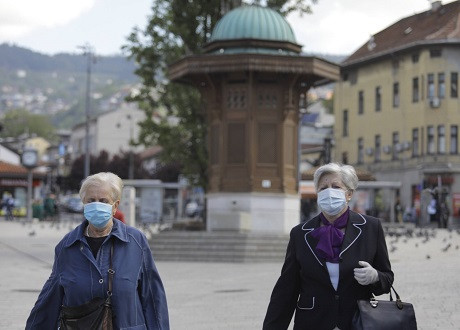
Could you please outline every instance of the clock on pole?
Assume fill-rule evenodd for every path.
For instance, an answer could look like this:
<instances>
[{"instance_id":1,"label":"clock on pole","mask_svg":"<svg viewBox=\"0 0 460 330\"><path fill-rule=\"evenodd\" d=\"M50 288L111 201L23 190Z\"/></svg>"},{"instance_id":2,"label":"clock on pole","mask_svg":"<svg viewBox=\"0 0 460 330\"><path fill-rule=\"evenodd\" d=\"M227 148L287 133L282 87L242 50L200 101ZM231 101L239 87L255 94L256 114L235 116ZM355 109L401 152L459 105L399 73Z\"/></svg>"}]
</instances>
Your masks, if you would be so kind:
<instances>
[{"instance_id":1,"label":"clock on pole","mask_svg":"<svg viewBox=\"0 0 460 330\"><path fill-rule=\"evenodd\" d=\"M38 154L36 149L28 148L24 148L21 159L22 165L28 169L27 200L27 220L30 221L32 220L32 192L33 174L32 169L38 165Z\"/></svg>"},{"instance_id":2,"label":"clock on pole","mask_svg":"<svg viewBox=\"0 0 460 330\"><path fill-rule=\"evenodd\" d=\"M32 168L37 166L38 162L38 155L37 150L33 149L26 149L23 151L22 158L22 165L28 168Z\"/></svg>"}]
</instances>

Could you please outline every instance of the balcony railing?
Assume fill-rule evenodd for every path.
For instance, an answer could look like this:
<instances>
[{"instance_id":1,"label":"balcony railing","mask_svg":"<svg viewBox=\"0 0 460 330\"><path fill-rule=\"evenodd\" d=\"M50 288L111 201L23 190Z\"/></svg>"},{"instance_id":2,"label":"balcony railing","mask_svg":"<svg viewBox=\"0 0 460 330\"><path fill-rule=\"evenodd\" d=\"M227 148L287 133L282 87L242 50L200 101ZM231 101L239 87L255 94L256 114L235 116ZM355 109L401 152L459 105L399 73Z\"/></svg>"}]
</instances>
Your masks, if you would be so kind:
<instances>
[{"instance_id":1,"label":"balcony railing","mask_svg":"<svg viewBox=\"0 0 460 330\"><path fill-rule=\"evenodd\" d=\"M424 155L410 158L400 155L400 159L375 162L366 159L363 165L370 171L388 171L412 168L418 168L430 171L448 171L452 168L459 167L460 161L460 154L432 154L428 155Z\"/></svg>"}]
</instances>

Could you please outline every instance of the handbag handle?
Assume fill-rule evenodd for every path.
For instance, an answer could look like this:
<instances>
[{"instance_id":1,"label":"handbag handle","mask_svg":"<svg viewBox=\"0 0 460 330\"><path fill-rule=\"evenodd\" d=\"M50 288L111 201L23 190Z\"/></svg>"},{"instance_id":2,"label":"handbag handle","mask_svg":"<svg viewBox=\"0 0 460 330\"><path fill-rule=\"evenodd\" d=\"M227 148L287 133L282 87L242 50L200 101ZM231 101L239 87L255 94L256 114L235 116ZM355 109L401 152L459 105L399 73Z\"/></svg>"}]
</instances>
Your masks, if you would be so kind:
<instances>
[{"instance_id":1,"label":"handbag handle","mask_svg":"<svg viewBox=\"0 0 460 330\"><path fill-rule=\"evenodd\" d=\"M392 285L390 288L389 296L390 294L390 301L394 301L393 298L392 293L391 291L393 290L395 294L396 298L396 300L395 302L398 309L403 309L403 304L398 293L397 292ZM375 308L378 304L378 300L376 300L375 296L372 292L372 298L371 296L370 302L371 306Z\"/></svg>"},{"instance_id":2,"label":"handbag handle","mask_svg":"<svg viewBox=\"0 0 460 330\"><path fill-rule=\"evenodd\" d=\"M390 301L393 301L393 299L391 291L392 290L394 291L396 298L396 305L399 309L403 309L403 305L399 295L396 291L393 286L391 286L390 291Z\"/></svg>"}]
</instances>

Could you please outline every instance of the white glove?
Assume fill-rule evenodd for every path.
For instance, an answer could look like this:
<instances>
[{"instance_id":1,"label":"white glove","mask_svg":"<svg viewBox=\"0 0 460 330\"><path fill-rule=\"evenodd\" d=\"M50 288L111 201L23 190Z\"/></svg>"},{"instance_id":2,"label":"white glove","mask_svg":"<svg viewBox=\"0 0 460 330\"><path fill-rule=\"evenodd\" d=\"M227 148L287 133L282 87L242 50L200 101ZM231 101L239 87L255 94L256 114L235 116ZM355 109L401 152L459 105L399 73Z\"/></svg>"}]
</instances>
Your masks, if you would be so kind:
<instances>
[{"instance_id":1,"label":"white glove","mask_svg":"<svg viewBox=\"0 0 460 330\"><path fill-rule=\"evenodd\" d=\"M364 268L355 268L354 271L354 276L358 283L362 285L367 285L372 284L378 282L379 279L377 270L373 268L370 264L364 261L359 261L359 265L363 267Z\"/></svg>"}]
</instances>

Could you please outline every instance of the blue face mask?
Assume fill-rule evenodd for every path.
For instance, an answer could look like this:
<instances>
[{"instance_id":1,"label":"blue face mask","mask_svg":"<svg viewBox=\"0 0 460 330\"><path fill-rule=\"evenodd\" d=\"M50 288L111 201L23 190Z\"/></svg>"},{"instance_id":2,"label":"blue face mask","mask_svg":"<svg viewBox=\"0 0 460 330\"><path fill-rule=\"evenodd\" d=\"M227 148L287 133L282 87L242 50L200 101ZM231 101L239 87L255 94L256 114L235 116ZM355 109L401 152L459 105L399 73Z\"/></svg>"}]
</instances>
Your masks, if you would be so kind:
<instances>
[{"instance_id":1,"label":"blue face mask","mask_svg":"<svg viewBox=\"0 0 460 330\"><path fill-rule=\"evenodd\" d=\"M346 196L345 195L345 191L341 189L328 188L323 190L318 193L317 203L321 211L329 215L334 216L340 213L344 209L347 204Z\"/></svg>"},{"instance_id":2,"label":"blue face mask","mask_svg":"<svg viewBox=\"0 0 460 330\"><path fill-rule=\"evenodd\" d=\"M93 202L84 205L84 216L91 224L97 228L104 228L112 216L112 205L110 204L98 202Z\"/></svg>"}]
</instances>

